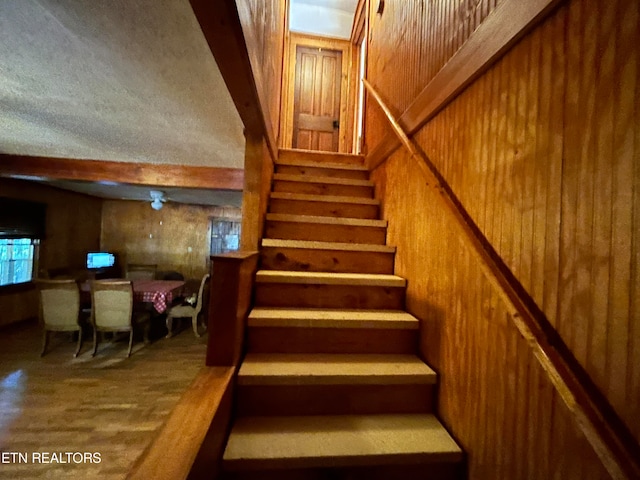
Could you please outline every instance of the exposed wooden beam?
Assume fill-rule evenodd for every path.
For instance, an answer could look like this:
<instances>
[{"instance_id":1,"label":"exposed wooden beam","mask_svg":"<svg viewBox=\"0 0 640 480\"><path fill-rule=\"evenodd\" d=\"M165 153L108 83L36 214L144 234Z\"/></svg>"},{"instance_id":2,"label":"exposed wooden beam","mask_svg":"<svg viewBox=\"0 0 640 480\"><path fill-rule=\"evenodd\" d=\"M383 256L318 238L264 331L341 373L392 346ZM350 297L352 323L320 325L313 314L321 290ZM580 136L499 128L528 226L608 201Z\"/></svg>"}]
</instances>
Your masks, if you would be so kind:
<instances>
[{"instance_id":1,"label":"exposed wooden beam","mask_svg":"<svg viewBox=\"0 0 640 480\"><path fill-rule=\"evenodd\" d=\"M451 58L419 94L397 121L409 136L416 132L448 104L469 85L482 74L543 18L564 0L505 0L485 19L467 41ZM366 163L370 170L375 169L391 155L401 144L395 134L391 132L375 146L367 157Z\"/></svg>"},{"instance_id":2,"label":"exposed wooden beam","mask_svg":"<svg viewBox=\"0 0 640 480\"><path fill-rule=\"evenodd\" d=\"M243 191L244 175L243 169L139 163L45 157L0 154L0 177L27 176L45 177L51 179L94 181L107 181L123 183L171 187L202 188Z\"/></svg>"},{"instance_id":3,"label":"exposed wooden beam","mask_svg":"<svg viewBox=\"0 0 640 480\"><path fill-rule=\"evenodd\" d=\"M232 98L246 129L251 136L265 136L273 158L277 157L277 146L274 133L269 120L269 112L264 110L268 107L266 102L261 102L257 79L253 71L237 6L235 0L190 0L190 3Z\"/></svg>"}]
</instances>

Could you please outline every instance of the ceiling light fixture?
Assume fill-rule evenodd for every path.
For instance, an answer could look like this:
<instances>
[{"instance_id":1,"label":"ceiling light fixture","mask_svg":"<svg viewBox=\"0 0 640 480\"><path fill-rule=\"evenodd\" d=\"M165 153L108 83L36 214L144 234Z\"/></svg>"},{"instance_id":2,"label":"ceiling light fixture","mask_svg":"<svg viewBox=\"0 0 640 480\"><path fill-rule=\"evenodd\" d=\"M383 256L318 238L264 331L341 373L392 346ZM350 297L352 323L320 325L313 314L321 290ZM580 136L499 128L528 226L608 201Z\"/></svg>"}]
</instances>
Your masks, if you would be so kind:
<instances>
[{"instance_id":1,"label":"ceiling light fixture","mask_svg":"<svg viewBox=\"0 0 640 480\"><path fill-rule=\"evenodd\" d=\"M152 200L151 203L151 207L155 210L159 210L162 208L163 204L166 200L164 197L164 193L163 191L151 190L150 192L150 196Z\"/></svg>"}]
</instances>

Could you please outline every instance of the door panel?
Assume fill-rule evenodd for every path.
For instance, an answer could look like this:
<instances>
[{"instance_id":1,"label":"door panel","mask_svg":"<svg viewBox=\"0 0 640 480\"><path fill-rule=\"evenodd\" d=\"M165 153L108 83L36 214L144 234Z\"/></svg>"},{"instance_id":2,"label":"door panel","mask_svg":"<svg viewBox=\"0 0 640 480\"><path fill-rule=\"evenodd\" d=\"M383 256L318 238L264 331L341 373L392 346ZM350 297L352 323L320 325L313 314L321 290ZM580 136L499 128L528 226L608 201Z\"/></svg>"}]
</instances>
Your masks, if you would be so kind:
<instances>
[{"instance_id":1,"label":"door panel","mask_svg":"<svg viewBox=\"0 0 640 480\"><path fill-rule=\"evenodd\" d=\"M296 50L296 69L295 82L293 147L302 149L338 152L339 147L340 129L339 125L340 109L341 67L342 55L341 51L298 46Z\"/></svg>"}]
</instances>

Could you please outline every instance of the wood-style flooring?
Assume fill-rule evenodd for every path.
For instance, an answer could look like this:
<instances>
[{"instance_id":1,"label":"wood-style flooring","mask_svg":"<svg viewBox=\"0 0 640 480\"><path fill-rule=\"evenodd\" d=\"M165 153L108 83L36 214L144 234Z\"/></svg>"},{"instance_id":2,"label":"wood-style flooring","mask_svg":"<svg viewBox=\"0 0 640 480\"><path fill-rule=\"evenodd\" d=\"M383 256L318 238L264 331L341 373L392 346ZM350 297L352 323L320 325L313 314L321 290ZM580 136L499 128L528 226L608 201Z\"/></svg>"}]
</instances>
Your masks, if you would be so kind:
<instances>
[{"instance_id":1,"label":"wood-style flooring","mask_svg":"<svg viewBox=\"0 0 640 480\"><path fill-rule=\"evenodd\" d=\"M87 339L79 356L73 359L75 344L67 334L57 334L50 339L49 353L40 358L41 331L36 322L0 330L0 479L90 479L113 480L125 478L134 462L151 442L182 395L204 365L206 348L206 335L196 340L190 328L184 328L171 339L155 338L148 346L136 340L131 358L126 358L127 340L101 343L97 356L91 358L91 338ZM84 460L87 454L99 454L100 463L95 462L97 455L90 456L94 462ZM57 459L68 463L54 462L54 453Z\"/></svg>"}]
</instances>

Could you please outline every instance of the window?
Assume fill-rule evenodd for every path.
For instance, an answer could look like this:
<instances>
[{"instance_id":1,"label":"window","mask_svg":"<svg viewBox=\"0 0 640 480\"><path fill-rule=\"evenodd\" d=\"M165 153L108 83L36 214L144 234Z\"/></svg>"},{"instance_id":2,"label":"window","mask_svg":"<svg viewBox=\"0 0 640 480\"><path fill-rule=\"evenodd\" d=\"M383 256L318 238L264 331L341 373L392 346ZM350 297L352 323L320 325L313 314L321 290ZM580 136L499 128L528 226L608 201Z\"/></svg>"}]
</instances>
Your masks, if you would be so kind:
<instances>
[{"instance_id":1,"label":"window","mask_svg":"<svg viewBox=\"0 0 640 480\"><path fill-rule=\"evenodd\" d=\"M40 241L45 235L45 221L46 205L17 199L0 197L0 287L31 282L34 273L37 269L38 248Z\"/></svg>"},{"instance_id":2,"label":"window","mask_svg":"<svg viewBox=\"0 0 640 480\"><path fill-rule=\"evenodd\" d=\"M212 219L211 238L211 255L225 253L238 250L239 246L240 232L241 221L231 221L227 219Z\"/></svg>"},{"instance_id":3,"label":"window","mask_svg":"<svg viewBox=\"0 0 640 480\"><path fill-rule=\"evenodd\" d=\"M33 276L34 263L37 257L36 253L39 240L26 238L18 239L0 239L0 286L30 282Z\"/></svg>"}]
</instances>

